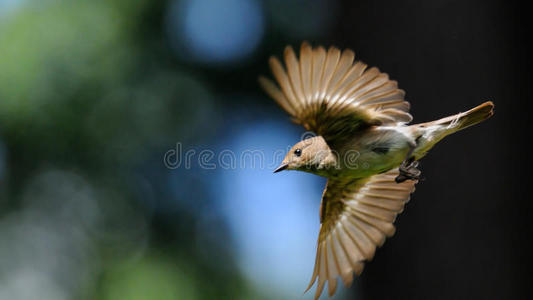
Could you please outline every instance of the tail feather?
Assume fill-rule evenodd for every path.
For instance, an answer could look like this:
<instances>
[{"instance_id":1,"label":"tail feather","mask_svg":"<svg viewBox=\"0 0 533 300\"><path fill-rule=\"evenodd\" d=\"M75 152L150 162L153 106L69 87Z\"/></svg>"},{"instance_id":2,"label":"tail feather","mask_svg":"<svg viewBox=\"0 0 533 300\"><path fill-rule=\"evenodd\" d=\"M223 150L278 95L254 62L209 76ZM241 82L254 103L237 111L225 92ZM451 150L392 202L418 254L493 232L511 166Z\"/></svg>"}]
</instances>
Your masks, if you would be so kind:
<instances>
[{"instance_id":1,"label":"tail feather","mask_svg":"<svg viewBox=\"0 0 533 300\"><path fill-rule=\"evenodd\" d=\"M423 128L425 124L426 126L437 125L441 125L449 127L449 130L454 130L448 134L453 133L479 123L487 119L493 115L494 111L494 105L492 101L488 101L467 111L431 122L420 124Z\"/></svg>"},{"instance_id":2,"label":"tail feather","mask_svg":"<svg viewBox=\"0 0 533 300\"><path fill-rule=\"evenodd\" d=\"M477 124L491 117L494 113L494 105L492 101L488 101L470 110L465 113L464 120L461 124L460 128L457 130L461 130L473 125Z\"/></svg>"},{"instance_id":3,"label":"tail feather","mask_svg":"<svg viewBox=\"0 0 533 300\"><path fill-rule=\"evenodd\" d=\"M415 155L418 159L421 157L439 141L446 136L453 133L479 123L491 117L494 113L494 105L492 101L488 101L464 112L454 115L430 122L413 125L411 125L419 141L415 151Z\"/></svg>"}]
</instances>

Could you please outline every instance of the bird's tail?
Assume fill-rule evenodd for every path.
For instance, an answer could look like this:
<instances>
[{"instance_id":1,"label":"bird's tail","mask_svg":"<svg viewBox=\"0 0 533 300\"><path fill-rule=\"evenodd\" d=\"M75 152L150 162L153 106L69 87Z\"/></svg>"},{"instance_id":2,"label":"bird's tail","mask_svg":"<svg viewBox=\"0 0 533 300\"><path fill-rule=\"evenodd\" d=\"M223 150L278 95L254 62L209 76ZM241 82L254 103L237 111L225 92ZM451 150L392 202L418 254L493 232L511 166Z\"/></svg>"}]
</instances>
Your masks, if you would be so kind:
<instances>
[{"instance_id":1,"label":"bird's tail","mask_svg":"<svg viewBox=\"0 0 533 300\"><path fill-rule=\"evenodd\" d=\"M493 115L494 104L490 100L465 112L461 113L430 122L412 125L413 130L415 135L418 139L417 146L415 150L415 155L418 157L422 156L439 141L448 135L484 121Z\"/></svg>"},{"instance_id":2,"label":"bird's tail","mask_svg":"<svg viewBox=\"0 0 533 300\"><path fill-rule=\"evenodd\" d=\"M487 119L493 115L493 111L494 105L492 101L488 101L464 112L437 120L430 122L414 125L421 127L428 127L437 125L444 126L448 129L449 133L450 134L466 128L481 122Z\"/></svg>"}]
</instances>

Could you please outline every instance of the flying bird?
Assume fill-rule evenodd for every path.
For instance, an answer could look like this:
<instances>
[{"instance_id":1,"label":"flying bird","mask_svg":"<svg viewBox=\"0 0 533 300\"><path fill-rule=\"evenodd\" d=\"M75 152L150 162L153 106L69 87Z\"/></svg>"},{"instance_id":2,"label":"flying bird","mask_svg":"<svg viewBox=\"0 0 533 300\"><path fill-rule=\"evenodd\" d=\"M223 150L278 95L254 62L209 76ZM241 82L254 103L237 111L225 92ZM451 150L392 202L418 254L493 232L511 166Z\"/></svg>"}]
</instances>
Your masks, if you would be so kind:
<instances>
[{"instance_id":1,"label":"flying bird","mask_svg":"<svg viewBox=\"0 0 533 300\"><path fill-rule=\"evenodd\" d=\"M320 227L315 264L311 281L306 291L318 280L315 299L320 296L327 281L329 296L334 295L337 287L337 277L341 277L346 288L352 284L354 272L357 276L363 271L365 261L373 259L376 248L383 245L385 239L395 233L394 221L397 215L402 212L420 177L418 162L434 145L448 135L478 123L492 116L494 105L489 101L467 111L427 123L407 125L413 119L409 113L410 103L404 100L405 92L398 88L398 84L375 67L370 68L361 61L354 61L355 55L353 51L331 47L327 50L323 47L313 48L304 41L298 58L290 45L284 51L285 66L275 57L270 57L269 64L276 82L261 76L259 81L264 90L292 117L293 121L316 133L314 137L303 140L294 145L274 172L285 170L300 170L328 178L323 194L320 211Z\"/></svg>"}]
</instances>

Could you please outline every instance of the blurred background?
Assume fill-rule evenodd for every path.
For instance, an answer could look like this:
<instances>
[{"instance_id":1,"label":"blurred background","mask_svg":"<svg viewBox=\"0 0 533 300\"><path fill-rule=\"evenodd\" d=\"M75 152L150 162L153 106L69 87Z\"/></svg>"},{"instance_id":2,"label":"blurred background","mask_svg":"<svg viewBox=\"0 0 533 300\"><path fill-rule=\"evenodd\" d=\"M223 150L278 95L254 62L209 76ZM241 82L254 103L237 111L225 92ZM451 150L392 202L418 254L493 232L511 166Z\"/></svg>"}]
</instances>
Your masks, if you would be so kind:
<instances>
[{"instance_id":1,"label":"blurred background","mask_svg":"<svg viewBox=\"0 0 533 300\"><path fill-rule=\"evenodd\" d=\"M318 208L325 180L308 174L292 172L271 174L281 159L278 153L299 140L304 130L290 123L288 117L257 85L258 74L270 75L266 61L271 54L280 55L287 43L299 48L301 41L354 49L358 58L390 74L407 92L415 122L427 121L465 110L489 99L496 103L496 114L491 120L446 139L421 162L424 179L397 222L398 232L382 246L352 287L339 291L333 299L517 299L531 297L532 270L530 169L532 162L528 145L531 102L530 35L527 11L506 1L405 1L293 0L215 0L125 1L0 0L0 300L143 299L311 299L315 290L302 294L312 273L319 224ZM216 154L254 152L234 165L230 155L226 157L227 167L201 167L199 161L206 150ZM254 156L257 149L266 159Z\"/></svg>"}]
</instances>

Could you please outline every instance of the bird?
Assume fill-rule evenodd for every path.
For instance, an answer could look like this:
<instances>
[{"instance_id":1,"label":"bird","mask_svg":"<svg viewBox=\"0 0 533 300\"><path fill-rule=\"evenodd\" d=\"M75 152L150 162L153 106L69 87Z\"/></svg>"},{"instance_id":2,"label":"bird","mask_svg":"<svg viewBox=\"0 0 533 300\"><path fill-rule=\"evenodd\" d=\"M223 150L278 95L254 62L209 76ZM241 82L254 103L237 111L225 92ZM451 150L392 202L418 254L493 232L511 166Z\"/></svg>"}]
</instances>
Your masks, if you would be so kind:
<instances>
[{"instance_id":1,"label":"bird","mask_svg":"<svg viewBox=\"0 0 533 300\"><path fill-rule=\"evenodd\" d=\"M269 65L275 81L264 76L259 76L259 83L267 94L277 102L292 118L294 122L313 132L314 136L300 141L291 148L275 171L294 170L307 172L327 178L326 186L323 192L319 213L320 225L314 269L307 291L317 282L315 299L319 298L327 282L329 297L336 293L338 276L346 287L350 286L355 275L359 276L363 270L365 262L372 260L377 247L381 247L387 238L395 234L394 221L404 208L420 179L419 161L432 147L446 136L488 119L494 112L494 104L490 100L467 111L433 121L411 125L410 103L405 100L405 92L398 88L398 83L375 67L370 67L355 58L354 52L349 49L341 50L333 46L327 49L322 46L313 47L307 42L302 42L298 58L291 45L286 47L283 54L285 66L276 56L269 57Z\"/></svg>"}]
</instances>

